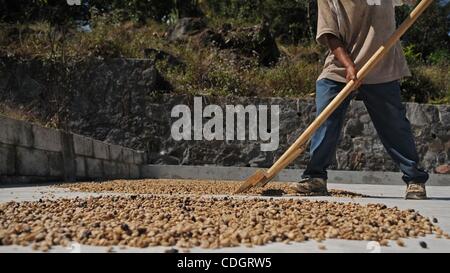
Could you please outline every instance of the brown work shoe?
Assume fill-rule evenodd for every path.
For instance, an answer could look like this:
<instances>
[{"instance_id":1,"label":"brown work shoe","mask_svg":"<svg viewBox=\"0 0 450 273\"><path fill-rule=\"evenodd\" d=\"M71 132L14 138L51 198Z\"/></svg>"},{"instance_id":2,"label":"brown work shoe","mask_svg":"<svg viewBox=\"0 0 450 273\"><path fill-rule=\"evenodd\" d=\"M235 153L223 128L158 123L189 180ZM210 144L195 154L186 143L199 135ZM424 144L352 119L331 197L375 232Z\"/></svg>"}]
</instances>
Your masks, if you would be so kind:
<instances>
[{"instance_id":1,"label":"brown work shoe","mask_svg":"<svg viewBox=\"0 0 450 273\"><path fill-rule=\"evenodd\" d=\"M327 182L325 179L319 178L305 178L298 182L292 183L291 184L291 188L297 192L297 193L310 195L319 196L324 196L329 195L327 188Z\"/></svg>"},{"instance_id":2,"label":"brown work shoe","mask_svg":"<svg viewBox=\"0 0 450 273\"><path fill-rule=\"evenodd\" d=\"M406 191L405 199L420 200L428 199L427 198L425 184L423 183L417 183L412 182L408 183Z\"/></svg>"}]
</instances>

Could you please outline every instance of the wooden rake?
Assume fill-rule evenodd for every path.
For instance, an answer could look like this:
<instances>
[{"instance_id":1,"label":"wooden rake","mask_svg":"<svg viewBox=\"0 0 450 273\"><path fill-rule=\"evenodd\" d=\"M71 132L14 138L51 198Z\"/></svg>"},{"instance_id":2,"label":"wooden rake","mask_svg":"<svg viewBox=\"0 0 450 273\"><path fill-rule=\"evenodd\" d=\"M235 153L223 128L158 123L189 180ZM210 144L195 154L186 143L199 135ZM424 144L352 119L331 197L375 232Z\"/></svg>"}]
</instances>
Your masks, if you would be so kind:
<instances>
[{"instance_id":1,"label":"wooden rake","mask_svg":"<svg viewBox=\"0 0 450 273\"><path fill-rule=\"evenodd\" d=\"M298 157L306 148L306 146L313 134L352 92L355 88L379 62L386 54L397 42L400 38L414 23L433 1L434 0L422 0L409 15L409 16L393 34L385 44L381 46L358 72L356 81L354 80L349 81L341 91L317 117L280 158L274 163L272 167L267 170L262 169L257 171L244 182L236 192L236 194L242 193L254 187L263 187L269 182L282 170Z\"/></svg>"}]
</instances>

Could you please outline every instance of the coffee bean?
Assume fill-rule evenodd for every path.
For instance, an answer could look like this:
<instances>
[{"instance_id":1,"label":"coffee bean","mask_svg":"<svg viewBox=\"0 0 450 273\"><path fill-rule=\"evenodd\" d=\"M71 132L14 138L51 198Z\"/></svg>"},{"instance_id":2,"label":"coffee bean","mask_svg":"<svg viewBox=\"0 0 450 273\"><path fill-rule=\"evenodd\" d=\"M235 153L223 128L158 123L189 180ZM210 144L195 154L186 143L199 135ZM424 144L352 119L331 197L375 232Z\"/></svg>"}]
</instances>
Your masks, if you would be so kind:
<instances>
[{"instance_id":1,"label":"coffee bean","mask_svg":"<svg viewBox=\"0 0 450 273\"><path fill-rule=\"evenodd\" d=\"M165 250L165 253L178 253L179 251L178 250L174 248L170 248L170 249Z\"/></svg>"},{"instance_id":2,"label":"coffee bean","mask_svg":"<svg viewBox=\"0 0 450 273\"><path fill-rule=\"evenodd\" d=\"M129 232L130 230L129 226L125 223L122 223L121 225L121 229L126 232Z\"/></svg>"},{"instance_id":3,"label":"coffee bean","mask_svg":"<svg viewBox=\"0 0 450 273\"><path fill-rule=\"evenodd\" d=\"M139 228L137 229L138 233L138 236L145 234L147 231L147 229L145 228Z\"/></svg>"},{"instance_id":4,"label":"coffee bean","mask_svg":"<svg viewBox=\"0 0 450 273\"><path fill-rule=\"evenodd\" d=\"M427 248L427 243L423 241L420 241L419 244L422 248Z\"/></svg>"}]
</instances>

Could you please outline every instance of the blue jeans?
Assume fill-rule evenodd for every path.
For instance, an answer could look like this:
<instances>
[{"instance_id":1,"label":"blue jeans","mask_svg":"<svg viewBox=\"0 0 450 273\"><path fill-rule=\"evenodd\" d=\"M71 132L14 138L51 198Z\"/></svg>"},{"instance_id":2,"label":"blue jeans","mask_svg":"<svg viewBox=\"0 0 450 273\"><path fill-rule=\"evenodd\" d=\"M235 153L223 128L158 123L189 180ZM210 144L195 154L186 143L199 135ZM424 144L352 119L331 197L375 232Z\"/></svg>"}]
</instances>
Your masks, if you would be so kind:
<instances>
[{"instance_id":1,"label":"blue jeans","mask_svg":"<svg viewBox=\"0 0 450 273\"><path fill-rule=\"evenodd\" d=\"M358 98L362 99L366 107L383 145L391 157L398 165L403 173L403 180L407 183L413 181L417 183L425 183L428 179L429 175L424 171L418 168L418 164L419 160L410 124L406 117L406 111L404 106L401 102L400 89L400 85L398 81L385 83L360 85L358 92ZM331 164L336 152L339 137L343 124L345 113L351 100L356 95L352 94L345 100L315 133L311 139L310 154L311 158L307 167L303 174L303 178L320 178L327 179L327 167ZM317 113L321 112L343 88L346 84L327 79L322 79L316 82L316 103Z\"/></svg>"}]
</instances>

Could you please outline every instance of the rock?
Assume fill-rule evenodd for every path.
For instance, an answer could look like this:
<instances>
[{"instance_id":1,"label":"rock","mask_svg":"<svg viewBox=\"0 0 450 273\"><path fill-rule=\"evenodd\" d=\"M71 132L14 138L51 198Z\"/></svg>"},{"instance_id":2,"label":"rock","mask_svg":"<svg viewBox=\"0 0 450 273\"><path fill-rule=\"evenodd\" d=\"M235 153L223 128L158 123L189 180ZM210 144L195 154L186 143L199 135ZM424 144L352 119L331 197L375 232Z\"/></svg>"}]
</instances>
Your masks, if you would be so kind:
<instances>
[{"instance_id":1,"label":"rock","mask_svg":"<svg viewBox=\"0 0 450 273\"><path fill-rule=\"evenodd\" d=\"M112 40L106 40L101 43L94 46L89 49L89 57L111 58L117 58L122 57L122 53L121 50L117 44Z\"/></svg>"},{"instance_id":2,"label":"rock","mask_svg":"<svg viewBox=\"0 0 450 273\"><path fill-rule=\"evenodd\" d=\"M225 44L225 42L222 36L218 33L217 33L210 29L207 29L198 34L196 38L199 45L204 47L209 46L213 46L221 48L223 48Z\"/></svg>"},{"instance_id":3,"label":"rock","mask_svg":"<svg viewBox=\"0 0 450 273\"><path fill-rule=\"evenodd\" d=\"M144 57L149 59L153 61L153 62L162 61L166 61L169 65L174 66L183 66L184 68L184 63L182 62L176 57L169 53L162 50L151 48L148 48L144 49Z\"/></svg>"},{"instance_id":4,"label":"rock","mask_svg":"<svg viewBox=\"0 0 450 273\"><path fill-rule=\"evenodd\" d=\"M186 41L190 37L194 35L199 33L207 27L206 22L201 18L197 18L185 17L187 18L182 18L178 20L176 24L168 31L168 40L173 42L176 41Z\"/></svg>"},{"instance_id":5,"label":"rock","mask_svg":"<svg viewBox=\"0 0 450 273\"><path fill-rule=\"evenodd\" d=\"M360 120L355 118L353 119L349 119L344 129L345 134L351 136L349 137L354 138L358 136L361 136L364 129L364 125L363 123L359 121Z\"/></svg>"},{"instance_id":6,"label":"rock","mask_svg":"<svg viewBox=\"0 0 450 273\"><path fill-rule=\"evenodd\" d=\"M365 114L361 116L360 115L359 121L363 123L368 123L372 120L371 119L369 114Z\"/></svg>"},{"instance_id":7,"label":"rock","mask_svg":"<svg viewBox=\"0 0 450 273\"><path fill-rule=\"evenodd\" d=\"M232 30L232 25L229 23L224 23L221 27L219 32L222 34L224 34L231 30Z\"/></svg>"},{"instance_id":8,"label":"rock","mask_svg":"<svg viewBox=\"0 0 450 273\"><path fill-rule=\"evenodd\" d=\"M436 107L438 107L439 115L439 121L443 124L450 124L450 107L447 105L440 105Z\"/></svg>"},{"instance_id":9,"label":"rock","mask_svg":"<svg viewBox=\"0 0 450 273\"><path fill-rule=\"evenodd\" d=\"M409 105L408 103L407 113L407 117L412 125L421 126L427 125L430 122L425 113L424 109L420 104L416 103L410 103Z\"/></svg>"},{"instance_id":10,"label":"rock","mask_svg":"<svg viewBox=\"0 0 450 273\"><path fill-rule=\"evenodd\" d=\"M140 81L139 80L138 85L143 86L151 86L156 81L157 73L156 69L153 67L149 67L151 68L148 68L143 71L142 72L142 77Z\"/></svg>"},{"instance_id":11,"label":"rock","mask_svg":"<svg viewBox=\"0 0 450 273\"><path fill-rule=\"evenodd\" d=\"M435 168L435 172L439 174L450 174L450 164L443 164L445 165L441 165Z\"/></svg>"},{"instance_id":12,"label":"rock","mask_svg":"<svg viewBox=\"0 0 450 273\"><path fill-rule=\"evenodd\" d=\"M225 43L224 44L224 48L234 49L247 56L252 56L256 55L261 65L269 66L277 62L280 56L280 52L275 40L270 31L269 25L267 23L263 23L252 27L239 28L227 31L224 36Z\"/></svg>"},{"instance_id":13,"label":"rock","mask_svg":"<svg viewBox=\"0 0 450 273\"><path fill-rule=\"evenodd\" d=\"M29 100L35 99L39 98L37 97L42 94L44 87L44 86L34 79L29 76L31 75L25 75L25 76L21 81L18 91L22 97Z\"/></svg>"}]
</instances>

